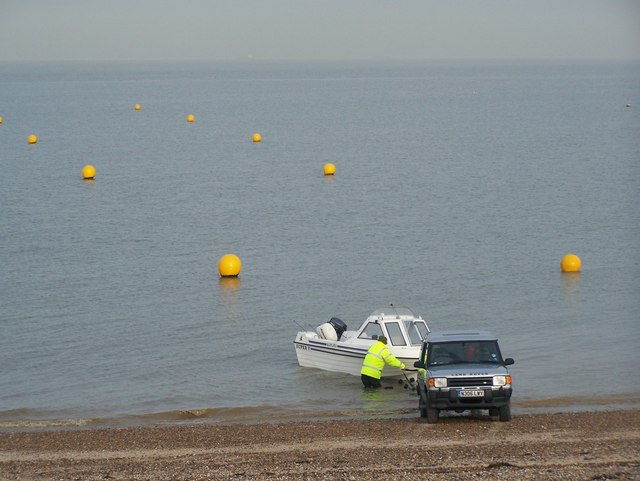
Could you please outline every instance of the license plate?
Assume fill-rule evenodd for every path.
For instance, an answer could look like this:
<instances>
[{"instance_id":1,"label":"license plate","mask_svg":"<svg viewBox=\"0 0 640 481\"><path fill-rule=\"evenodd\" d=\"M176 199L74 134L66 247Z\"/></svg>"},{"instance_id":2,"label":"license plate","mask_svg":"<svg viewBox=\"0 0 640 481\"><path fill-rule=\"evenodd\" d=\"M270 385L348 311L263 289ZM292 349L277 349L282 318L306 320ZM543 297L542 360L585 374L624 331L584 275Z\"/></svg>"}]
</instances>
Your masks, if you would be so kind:
<instances>
[{"instance_id":1,"label":"license plate","mask_svg":"<svg viewBox=\"0 0 640 481\"><path fill-rule=\"evenodd\" d=\"M458 396L461 397L484 397L484 391L482 390L462 390L458 392Z\"/></svg>"}]
</instances>

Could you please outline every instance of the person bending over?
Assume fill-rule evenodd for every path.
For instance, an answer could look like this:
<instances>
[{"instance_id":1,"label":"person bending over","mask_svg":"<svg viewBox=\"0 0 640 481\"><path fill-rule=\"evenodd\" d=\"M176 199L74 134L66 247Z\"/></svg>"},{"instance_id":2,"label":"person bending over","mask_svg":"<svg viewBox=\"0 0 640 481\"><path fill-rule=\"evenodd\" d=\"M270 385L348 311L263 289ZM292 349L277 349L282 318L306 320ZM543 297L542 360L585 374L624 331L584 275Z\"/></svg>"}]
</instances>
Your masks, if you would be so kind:
<instances>
[{"instance_id":1,"label":"person bending over","mask_svg":"<svg viewBox=\"0 0 640 481\"><path fill-rule=\"evenodd\" d=\"M365 388L377 388L381 387L380 379L382 371L386 363L394 367L398 367L404 371L405 365L394 356L390 352L386 345L387 341L386 337L380 336L377 340L369 349L364 359L361 371L361 379Z\"/></svg>"}]
</instances>

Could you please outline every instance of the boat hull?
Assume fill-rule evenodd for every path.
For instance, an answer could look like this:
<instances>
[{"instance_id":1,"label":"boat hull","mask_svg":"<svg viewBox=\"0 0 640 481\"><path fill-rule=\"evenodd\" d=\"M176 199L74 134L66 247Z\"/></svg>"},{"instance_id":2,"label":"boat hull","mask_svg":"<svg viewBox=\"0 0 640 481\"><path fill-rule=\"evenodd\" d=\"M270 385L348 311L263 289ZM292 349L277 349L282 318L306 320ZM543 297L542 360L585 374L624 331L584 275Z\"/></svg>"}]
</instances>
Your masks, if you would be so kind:
<instances>
[{"instance_id":1,"label":"boat hull","mask_svg":"<svg viewBox=\"0 0 640 481\"><path fill-rule=\"evenodd\" d=\"M363 361L369 348L375 341L364 342L358 345L337 341L328 341L319 339L312 333L299 332L294 342L299 366L320 369L333 372L339 372L359 376ZM391 353L402 362L409 369L413 368L413 362L417 360L419 355L419 349L407 348L401 351L397 349L390 348ZM382 377L403 377L402 371L398 368L386 365L382 372ZM314 338L310 338L307 334L311 334Z\"/></svg>"}]
</instances>

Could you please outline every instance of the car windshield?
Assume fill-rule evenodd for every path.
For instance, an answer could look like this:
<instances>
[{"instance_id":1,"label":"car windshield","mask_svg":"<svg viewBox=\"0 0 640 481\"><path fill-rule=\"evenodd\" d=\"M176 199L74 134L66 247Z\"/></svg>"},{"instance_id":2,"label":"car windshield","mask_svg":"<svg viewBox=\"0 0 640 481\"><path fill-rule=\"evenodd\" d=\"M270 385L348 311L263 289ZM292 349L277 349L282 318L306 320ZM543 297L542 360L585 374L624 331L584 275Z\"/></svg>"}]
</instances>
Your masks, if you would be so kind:
<instances>
[{"instance_id":1,"label":"car windshield","mask_svg":"<svg viewBox=\"0 0 640 481\"><path fill-rule=\"evenodd\" d=\"M503 362L496 340L489 341L460 341L440 343L430 343L427 357L427 364L431 366L464 363L483 363L502 364Z\"/></svg>"}]
</instances>

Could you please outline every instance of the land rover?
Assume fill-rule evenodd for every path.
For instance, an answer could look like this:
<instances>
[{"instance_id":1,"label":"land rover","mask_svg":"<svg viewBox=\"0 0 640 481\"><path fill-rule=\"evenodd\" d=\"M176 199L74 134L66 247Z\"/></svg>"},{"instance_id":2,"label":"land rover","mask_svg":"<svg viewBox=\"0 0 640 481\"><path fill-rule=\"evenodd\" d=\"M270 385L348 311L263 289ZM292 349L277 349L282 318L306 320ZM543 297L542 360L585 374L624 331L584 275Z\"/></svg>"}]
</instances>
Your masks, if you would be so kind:
<instances>
[{"instance_id":1,"label":"land rover","mask_svg":"<svg viewBox=\"0 0 640 481\"><path fill-rule=\"evenodd\" d=\"M497 338L487 331L448 331L429 333L423 343L419 360L413 364L418 370L416 387L419 397L419 406L420 416L426 418L428 423L437 423L441 409L459 412L472 409L488 409L491 416L499 416L500 421L511 421L510 399L512 392L512 378L506 366L514 364L514 360L510 358L503 359L498 344Z\"/></svg>"}]
</instances>

